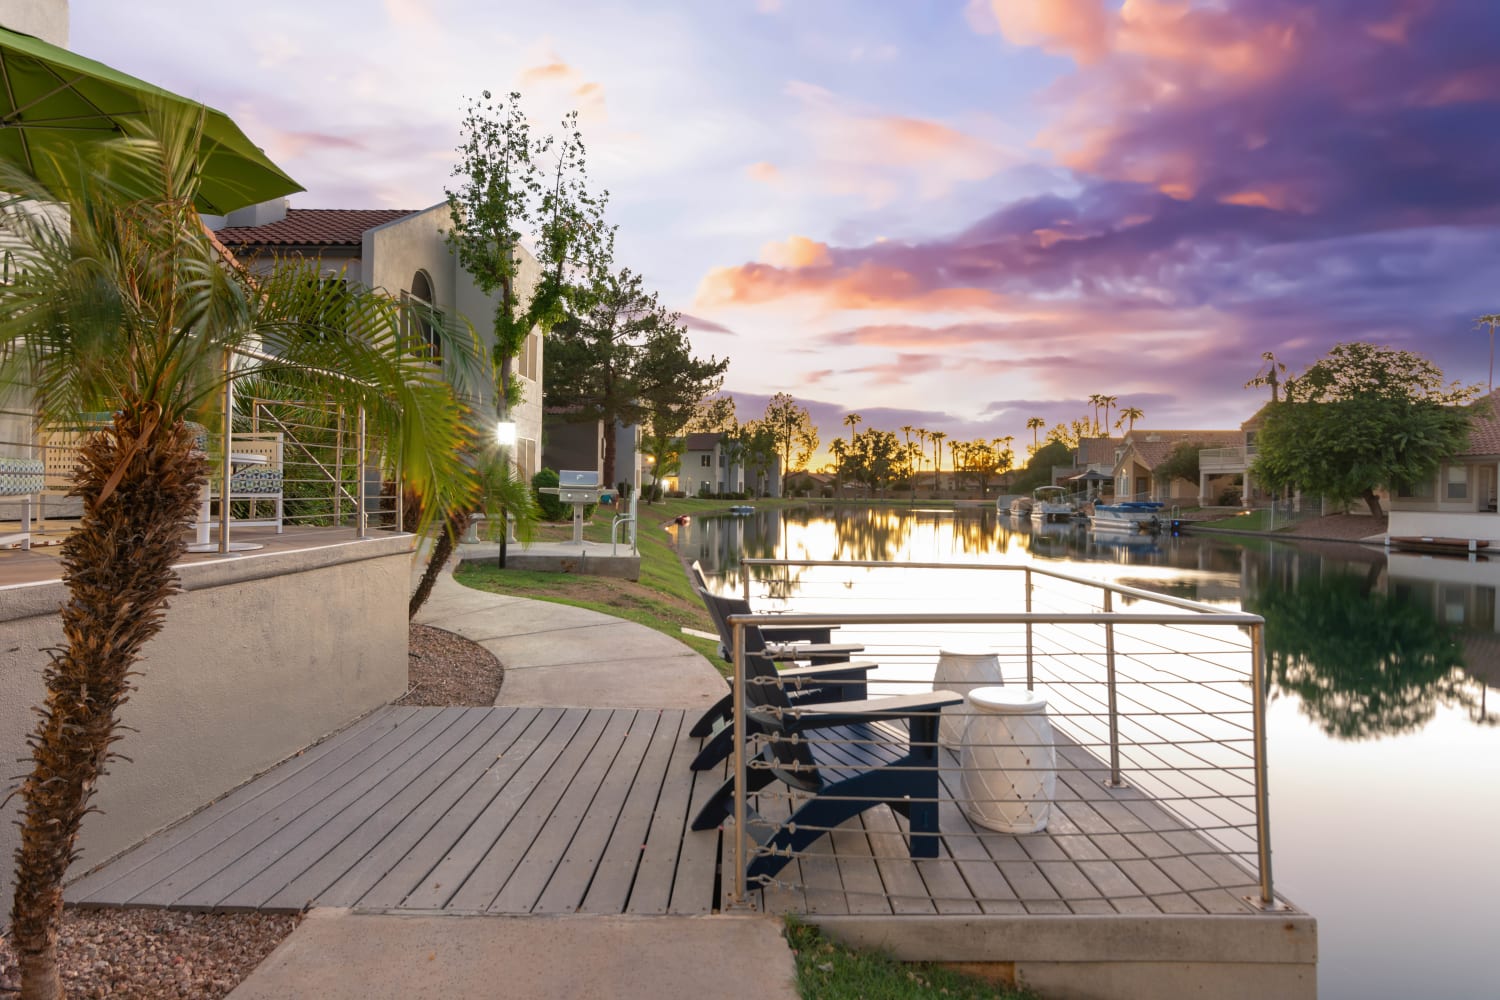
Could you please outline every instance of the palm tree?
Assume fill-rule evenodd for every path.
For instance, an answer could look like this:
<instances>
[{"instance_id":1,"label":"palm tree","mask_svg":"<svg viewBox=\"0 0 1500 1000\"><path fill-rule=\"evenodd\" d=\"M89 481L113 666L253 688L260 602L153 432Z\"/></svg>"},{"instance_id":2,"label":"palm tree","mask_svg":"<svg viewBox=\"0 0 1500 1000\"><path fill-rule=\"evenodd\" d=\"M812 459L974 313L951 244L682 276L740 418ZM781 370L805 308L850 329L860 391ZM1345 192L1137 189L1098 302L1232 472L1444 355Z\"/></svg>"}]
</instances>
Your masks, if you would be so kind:
<instances>
[{"instance_id":1,"label":"palm tree","mask_svg":"<svg viewBox=\"0 0 1500 1000\"><path fill-rule=\"evenodd\" d=\"M968 463L967 458L968 454L967 445L963 442L954 439L949 445L952 464L954 472L953 483L955 491L959 488L960 455L964 456L962 464L966 467Z\"/></svg>"},{"instance_id":2,"label":"palm tree","mask_svg":"<svg viewBox=\"0 0 1500 1000\"><path fill-rule=\"evenodd\" d=\"M1488 392L1493 393L1494 348L1495 344L1495 334L1496 326L1500 324L1500 313L1482 315L1476 322L1480 325L1487 325L1489 333L1489 371Z\"/></svg>"},{"instance_id":3,"label":"palm tree","mask_svg":"<svg viewBox=\"0 0 1500 1000\"><path fill-rule=\"evenodd\" d=\"M920 468L925 460L925 446L929 436L930 432L924 428L917 428L915 432L918 438L918 443L919 447L918 452L917 469L920 474Z\"/></svg>"},{"instance_id":4,"label":"palm tree","mask_svg":"<svg viewBox=\"0 0 1500 1000\"><path fill-rule=\"evenodd\" d=\"M945 432L935 431L929 433L929 438L935 443L935 457L934 488L935 494L941 487L940 477L942 452L942 442L947 436Z\"/></svg>"},{"instance_id":5,"label":"palm tree","mask_svg":"<svg viewBox=\"0 0 1500 1000\"><path fill-rule=\"evenodd\" d=\"M1109 426L1110 409L1117 403L1117 396L1111 395L1102 395L1100 398L1104 411L1103 433L1107 435ZM1100 429L1096 428L1096 435L1100 433Z\"/></svg>"},{"instance_id":6,"label":"palm tree","mask_svg":"<svg viewBox=\"0 0 1500 1000\"><path fill-rule=\"evenodd\" d=\"M1099 426L1099 409L1103 404L1103 396L1099 394L1090 394L1089 401L1094 408L1093 415L1093 427L1096 434Z\"/></svg>"},{"instance_id":7,"label":"palm tree","mask_svg":"<svg viewBox=\"0 0 1500 1000\"><path fill-rule=\"evenodd\" d=\"M1047 425L1045 421L1042 417L1033 416L1026 421L1026 428L1033 431L1033 453L1039 449L1038 434L1039 430Z\"/></svg>"},{"instance_id":8,"label":"palm tree","mask_svg":"<svg viewBox=\"0 0 1500 1000\"><path fill-rule=\"evenodd\" d=\"M852 445L855 433L855 429L862 421L861 415L850 411L843 419L842 423L850 428L851 435L850 440L850 444Z\"/></svg>"},{"instance_id":9,"label":"palm tree","mask_svg":"<svg viewBox=\"0 0 1500 1000\"><path fill-rule=\"evenodd\" d=\"M1273 352L1267 351L1262 354L1262 360L1269 363L1266 370L1259 373L1245 384L1246 388L1262 386L1270 386L1272 402L1279 402L1279 389L1282 383L1282 378L1287 372L1286 365L1278 360Z\"/></svg>"},{"instance_id":10,"label":"palm tree","mask_svg":"<svg viewBox=\"0 0 1500 1000\"><path fill-rule=\"evenodd\" d=\"M29 402L48 423L75 423L80 411L111 410L114 419L84 444L73 484L84 514L60 549L67 600L61 611L63 638L44 673L46 697L31 739L31 768L19 791L23 809L10 934L21 963L24 1000L56 1000L63 995L56 958L63 878L75 855L78 830L118 738L118 716L147 643L160 631L208 466L185 419L211 412L231 382L275 371L346 405L364 407L370 425L392 445L409 482L435 510L462 503L468 487L455 455L466 434L452 390L421 356L405 351L399 305L383 297L309 279L305 268L285 267L255 278L225 258L193 209L199 181L197 117L154 114L139 135L80 149L49 193L11 164L0 163L1 216L19 268L0 289L0 389ZM67 219L32 210L39 202L61 203Z\"/></svg>"},{"instance_id":11,"label":"palm tree","mask_svg":"<svg viewBox=\"0 0 1500 1000\"><path fill-rule=\"evenodd\" d=\"M1120 410L1119 418L1114 427L1119 430L1120 425L1129 422L1125 433L1129 434L1133 429L1134 422L1145 415L1138 407L1130 406Z\"/></svg>"}]
</instances>

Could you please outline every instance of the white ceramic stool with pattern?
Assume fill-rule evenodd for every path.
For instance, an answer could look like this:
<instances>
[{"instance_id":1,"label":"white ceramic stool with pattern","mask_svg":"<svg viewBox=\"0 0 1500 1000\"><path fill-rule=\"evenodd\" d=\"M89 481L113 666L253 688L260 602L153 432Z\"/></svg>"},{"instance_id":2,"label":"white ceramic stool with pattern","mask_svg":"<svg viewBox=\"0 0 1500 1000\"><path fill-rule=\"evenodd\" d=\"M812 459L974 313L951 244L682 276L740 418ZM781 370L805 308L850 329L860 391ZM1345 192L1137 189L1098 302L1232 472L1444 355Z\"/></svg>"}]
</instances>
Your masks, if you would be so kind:
<instances>
[{"instance_id":1,"label":"white ceramic stool with pattern","mask_svg":"<svg viewBox=\"0 0 1500 1000\"><path fill-rule=\"evenodd\" d=\"M1033 691L1011 687L980 687L967 692L972 712L960 751L962 799L961 807L972 822L989 829L1012 834L1034 833L1046 829L1056 785L1056 759L1051 726L1046 716L1046 698Z\"/></svg>"},{"instance_id":2,"label":"white ceramic stool with pattern","mask_svg":"<svg viewBox=\"0 0 1500 1000\"><path fill-rule=\"evenodd\" d=\"M933 690L945 690L965 694L977 687L1005 684L997 654L992 651L944 649L940 651L933 683ZM956 751L961 744L964 729L973 710L966 705L952 705L943 708L939 729L939 745Z\"/></svg>"}]
</instances>

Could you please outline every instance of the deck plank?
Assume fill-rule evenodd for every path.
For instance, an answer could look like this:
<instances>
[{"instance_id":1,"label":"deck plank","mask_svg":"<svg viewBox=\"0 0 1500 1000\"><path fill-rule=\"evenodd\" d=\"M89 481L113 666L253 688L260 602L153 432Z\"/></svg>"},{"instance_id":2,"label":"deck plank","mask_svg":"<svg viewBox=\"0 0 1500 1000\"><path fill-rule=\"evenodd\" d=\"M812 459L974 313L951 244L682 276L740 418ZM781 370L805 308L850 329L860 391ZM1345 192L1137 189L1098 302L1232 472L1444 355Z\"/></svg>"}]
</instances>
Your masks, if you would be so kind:
<instances>
[{"instance_id":1,"label":"deck plank","mask_svg":"<svg viewBox=\"0 0 1500 1000\"><path fill-rule=\"evenodd\" d=\"M67 898L102 905L120 905L219 843L267 811L319 781L390 734L410 724L416 709L388 708L376 712L238 788L69 886Z\"/></svg>"},{"instance_id":2,"label":"deck plank","mask_svg":"<svg viewBox=\"0 0 1500 1000\"><path fill-rule=\"evenodd\" d=\"M578 799L588 798L576 819L566 818L567 800L561 803L538 838L538 844L560 845L562 837L553 837L549 831L555 825L560 828L572 824L576 832L558 855L549 876L536 875L541 885L530 911L538 913L577 913L594 879L601 860L616 831L622 810L643 763L660 719L660 713L652 710L617 713L627 719L625 737L612 751L603 739L595 755L606 756L607 770L600 784L585 769L574 782L583 789ZM507 884L506 892L514 892L511 884ZM499 905L505 907L503 892ZM540 873L540 864L531 870Z\"/></svg>"},{"instance_id":3,"label":"deck plank","mask_svg":"<svg viewBox=\"0 0 1500 1000\"><path fill-rule=\"evenodd\" d=\"M391 731L361 754L346 761L321 781L261 812L251 821L217 844L126 901L133 905L179 905L194 889L267 839L277 836L303 820L310 811L327 809L334 800L341 804L350 789L360 789L397 767L421 746L424 737L446 729L451 721L432 714L419 714L412 717L411 724Z\"/></svg>"},{"instance_id":4,"label":"deck plank","mask_svg":"<svg viewBox=\"0 0 1500 1000\"><path fill-rule=\"evenodd\" d=\"M484 909L513 870L518 855L515 844L529 844L557 798L563 794L575 770L594 745L612 713L582 710L564 714L563 720L536 746L453 846L401 904L414 909L454 908L475 911Z\"/></svg>"},{"instance_id":5,"label":"deck plank","mask_svg":"<svg viewBox=\"0 0 1500 1000\"><path fill-rule=\"evenodd\" d=\"M531 755L531 751L565 721L562 709L516 709L498 735L441 790L428 809L404 821L397 837L383 843L343 875L323 895L331 906L398 907L448 854ZM574 714L573 727L583 717Z\"/></svg>"},{"instance_id":6,"label":"deck plank","mask_svg":"<svg viewBox=\"0 0 1500 1000\"><path fill-rule=\"evenodd\" d=\"M693 773L693 783L674 875L667 912L679 915L701 915L718 906L712 890L705 895L703 887L714 885L719 867L721 848L728 881L727 868L733 853L721 830L692 831L688 825L707 803L728 776L730 766L727 761L721 768ZM699 741L686 736L692 720L685 720L681 740L696 751Z\"/></svg>"},{"instance_id":7,"label":"deck plank","mask_svg":"<svg viewBox=\"0 0 1500 1000\"><path fill-rule=\"evenodd\" d=\"M668 913L673 891L674 874L678 868L678 860L687 839L700 836L687 828L693 814L691 810L695 789L722 781L723 767L695 774L689 767L702 741L689 737L688 731L695 720L683 717L673 733L664 733L671 739L666 781L649 819L649 830L645 836L636 879L623 912L658 915ZM712 899L712 874L704 891L706 905L712 907L717 901Z\"/></svg>"},{"instance_id":8,"label":"deck plank","mask_svg":"<svg viewBox=\"0 0 1500 1000\"><path fill-rule=\"evenodd\" d=\"M315 903L327 906L350 906L411 849L431 827L525 729L536 710L492 711L428 773L402 791L384 810L370 816L364 824L266 902L267 907L286 908Z\"/></svg>"},{"instance_id":9,"label":"deck plank","mask_svg":"<svg viewBox=\"0 0 1500 1000\"><path fill-rule=\"evenodd\" d=\"M436 871L406 904L417 907L446 907L475 912L487 909L509 880L561 798L567 794L580 767L584 765L616 715L614 711L588 711L573 738L556 744L556 748L542 747L532 758L545 760L545 769L537 767L523 786L513 781L496 801L504 801L502 809L487 813L471 832L476 833L463 852L454 851L461 863L452 866L446 858L443 865L453 872L447 878L442 870ZM490 815L501 822L496 826L487 821Z\"/></svg>"},{"instance_id":10,"label":"deck plank","mask_svg":"<svg viewBox=\"0 0 1500 1000\"><path fill-rule=\"evenodd\" d=\"M449 768L434 772L455 748L463 746L471 757L477 742L471 739L477 729L483 735L482 723L493 715L485 708L454 708L443 710L454 715L453 723L394 771L306 837L289 843L266 842L222 875L251 866L259 867L258 873L228 893L216 904L222 908L259 908L330 852L359 842L358 833L367 827L370 818L380 815L388 823L405 814L401 801L416 790L433 787L444 779L457 761L450 761ZM201 890L206 894L212 891L207 883Z\"/></svg>"},{"instance_id":11,"label":"deck plank","mask_svg":"<svg viewBox=\"0 0 1500 1000\"><path fill-rule=\"evenodd\" d=\"M669 768L686 712L679 710L669 710L656 713L654 730L648 747L619 812L615 827L596 868L579 909L582 913L617 914L626 912L637 877L642 874L654 813L659 808L670 810L666 802L666 784L674 781L685 791L690 789L690 773L671 775ZM681 839L680 827L676 838Z\"/></svg>"}]
</instances>

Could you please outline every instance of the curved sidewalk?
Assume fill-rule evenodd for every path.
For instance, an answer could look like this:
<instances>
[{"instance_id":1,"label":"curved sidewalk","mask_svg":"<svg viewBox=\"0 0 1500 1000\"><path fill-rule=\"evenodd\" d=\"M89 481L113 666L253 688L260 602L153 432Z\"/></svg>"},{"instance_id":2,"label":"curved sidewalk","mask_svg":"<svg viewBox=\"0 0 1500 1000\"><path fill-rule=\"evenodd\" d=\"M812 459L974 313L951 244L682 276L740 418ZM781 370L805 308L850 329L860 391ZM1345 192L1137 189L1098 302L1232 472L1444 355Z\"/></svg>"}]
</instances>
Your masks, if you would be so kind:
<instances>
[{"instance_id":1,"label":"curved sidewalk","mask_svg":"<svg viewBox=\"0 0 1500 1000\"><path fill-rule=\"evenodd\" d=\"M494 653L506 670L497 705L602 708L675 708L705 710L723 696L727 687L723 678L700 654L669 636L639 624L574 606L483 592L461 585L445 570L415 621L462 635Z\"/></svg>"}]
</instances>

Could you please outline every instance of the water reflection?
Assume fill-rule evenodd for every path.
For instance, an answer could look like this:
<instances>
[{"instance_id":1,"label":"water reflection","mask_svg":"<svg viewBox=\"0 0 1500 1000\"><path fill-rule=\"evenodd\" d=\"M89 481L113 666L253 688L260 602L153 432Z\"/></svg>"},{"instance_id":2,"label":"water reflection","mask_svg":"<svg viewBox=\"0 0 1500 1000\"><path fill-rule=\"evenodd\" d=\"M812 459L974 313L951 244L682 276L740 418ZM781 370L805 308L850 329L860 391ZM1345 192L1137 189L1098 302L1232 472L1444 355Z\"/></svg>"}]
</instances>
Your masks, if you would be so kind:
<instances>
[{"instance_id":1,"label":"water reflection","mask_svg":"<svg viewBox=\"0 0 1500 1000\"><path fill-rule=\"evenodd\" d=\"M1251 538L1094 535L1085 525L1036 525L997 514L992 508L904 509L817 506L759 511L749 517L700 518L681 534L679 545L714 577L740 579L743 557L896 562L1034 561L1188 599L1244 608L1267 618L1267 650L1274 693L1295 698L1302 713L1328 735L1341 740L1359 740L1420 730L1440 705L1463 706L1476 724L1496 725L1487 687L1500 688L1500 636L1497 632L1496 593L1500 585L1500 564L1408 556L1346 546L1323 550ZM753 567L755 591L779 600L797 596L808 571L797 567Z\"/></svg>"}]
</instances>

